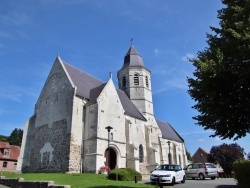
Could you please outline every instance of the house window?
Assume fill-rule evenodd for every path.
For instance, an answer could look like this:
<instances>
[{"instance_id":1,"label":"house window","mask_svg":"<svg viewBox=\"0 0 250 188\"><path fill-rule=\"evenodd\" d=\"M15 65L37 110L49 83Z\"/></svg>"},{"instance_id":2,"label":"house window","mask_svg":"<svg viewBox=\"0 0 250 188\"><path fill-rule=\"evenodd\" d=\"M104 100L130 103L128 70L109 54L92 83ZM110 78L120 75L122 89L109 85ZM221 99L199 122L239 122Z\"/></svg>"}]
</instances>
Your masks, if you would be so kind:
<instances>
[{"instance_id":1,"label":"house window","mask_svg":"<svg viewBox=\"0 0 250 188\"><path fill-rule=\"evenodd\" d=\"M145 77L146 87L149 87L148 77L146 75Z\"/></svg>"},{"instance_id":2,"label":"house window","mask_svg":"<svg viewBox=\"0 0 250 188\"><path fill-rule=\"evenodd\" d=\"M141 143L139 146L139 162L142 163L143 163L144 154L143 153L143 147Z\"/></svg>"},{"instance_id":3,"label":"house window","mask_svg":"<svg viewBox=\"0 0 250 188\"><path fill-rule=\"evenodd\" d=\"M113 133L110 133L110 140L113 140Z\"/></svg>"},{"instance_id":4,"label":"house window","mask_svg":"<svg viewBox=\"0 0 250 188\"><path fill-rule=\"evenodd\" d=\"M7 156L9 156L10 152L10 150L8 149L4 149L4 154L2 155Z\"/></svg>"},{"instance_id":5,"label":"house window","mask_svg":"<svg viewBox=\"0 0 250 188\"><path fill-rule=\"evenodd\" d=\"M139 84L139 75L138 74L134 74L134 85L138 86Z\"/></svg>"},{"instance_id":6,"label":"house window","mask_svg":"<svg viewBox=\"0 0 250 188\"><path fill-rule=\"evenodd\" d=\"M1 167L6 168L7 168L7 162L3 162L3 166Z\"/></svg>"},{"instance_id":7,"label":"house window","mask_svg":"<svg viewBox=\"0 0 250 188\"><path fill-rule=\"evenodd\" d=\"M123 88L127 87L126 86L126 78L127 77L123 76L122 85Z\"/></svg>"}]
</instances>

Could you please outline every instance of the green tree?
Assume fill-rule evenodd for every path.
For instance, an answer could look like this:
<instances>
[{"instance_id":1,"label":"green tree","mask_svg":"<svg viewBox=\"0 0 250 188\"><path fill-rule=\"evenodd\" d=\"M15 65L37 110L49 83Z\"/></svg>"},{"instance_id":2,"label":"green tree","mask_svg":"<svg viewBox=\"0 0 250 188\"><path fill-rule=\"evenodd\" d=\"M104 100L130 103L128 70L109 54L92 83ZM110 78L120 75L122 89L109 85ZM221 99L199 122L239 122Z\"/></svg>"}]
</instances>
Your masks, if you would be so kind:
<instances>
[{"instance_id":1,"label":"green tree","mask_svg":"<svg viewBox=\"0 0 250 188\"><path fill-rule=\"evenodd\" d=\"M187 158L188 160L192 161L192 159L191 155L187 150L186 148L186 152Z\"/></svg>"},{"instance_id":2,"label":"green tree","mask_svg":"<svg viewBox=\"0 0 250 188\"><path fill-rule=\"evenodd\" d=\"M200 113L193 118L197 120L196 124L205 128L205 130L210 129L215 131L211 137L219 136L223 139L227 138L236 140L250 133L250 48L250 0L221 0L225 7L218 11L218 18L220 21L220 28L210 27L213 34L207 34L207 42L208 46L205 50L197 52L197 58L190 60L196 68L193 74L193 78L188 78L189 87L188 91L191 97L195 102L194 108Z\"/></svg>"},{"instance_id":3,"label":"green tree","mask_svg":"<svg viewBox=\"0 0 250 188\"><path fill-rule=\"evenodd\" d=\"M7 136L1 135L0 136L0 141L6 142L7 140Z\"/></svg>"},{"instance_id":4,"label":"green tree","mask_svg":"<svg viewBox=\"0 0 250 188\"><path fill-rule=\"evenodd\" d=\"M250 160L250 151L247 155L247 159Z\"/></svg>"},{"instance_id":5,"label":"green tree","mask_svg":"<svg viewBox=\"0 0 250 188\"><path fill-rule=\"evenodd\" d=\"M218 146L213 146L210 151L210 153L207 158L209 162L215 163L219 163L220 165L223 169L225 173L229 173L232 171L233 163L238 160L243 159L244 159L244 149L240 147L237 143L230 144L226 144L224 143Z\"/></svg>"},{"instance_id":6,"label":"green tree","mask_svg":"<svg viewBox=\"0 0 250 188\"><path fill-rule=\"evenodd\" d=\"M12 145L22 146L21 145L22 141L23 131L22 129L15 128L12 132L10 136L7 138L7 142L8 142Z\"/></svg>"}]
</instances>

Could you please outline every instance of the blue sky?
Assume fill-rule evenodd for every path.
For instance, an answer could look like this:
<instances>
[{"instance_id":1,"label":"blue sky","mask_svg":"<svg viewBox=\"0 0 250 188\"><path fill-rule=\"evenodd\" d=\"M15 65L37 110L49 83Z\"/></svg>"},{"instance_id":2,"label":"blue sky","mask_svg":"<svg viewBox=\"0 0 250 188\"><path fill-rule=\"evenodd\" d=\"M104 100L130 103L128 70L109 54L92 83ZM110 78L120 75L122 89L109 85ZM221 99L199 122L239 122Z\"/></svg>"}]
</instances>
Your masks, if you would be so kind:
<instances>
[{"instance_id":1,"label":"blue sky","mask_svg":"<svg viewBox=\"0 0 250 188\"><path fill-rule=\"evenodd\" d=\"M220 1L191 0L187 1L183 0L98 0L92 1L82 0L2 0L0 8L0 134L8 136L14 128L24 128L24 123L34 112L34 106L51 68L58 53L60 54L61 59L104 81L109 81L109 72L113 72L113 80L117 86L117 72L122 66L124 57L130 46L130 36L133 36L133 44L142 57L145 65L151 72L154 108L155 116L159 119L170 123L185 140L187 150L192 154L200 147L208 151L214 146L224 143L233 143L234 141L208 137L214 132L198 127L192 117L198 113L191 108L194 104L187 92L188 88L186 78L192 75L194 68L187 58L196 57L197 52L203 50L206 46L206 33L211 33L209 26L218 26L217 12L222 6ZM244 148L246 153L250 152L250 135L236 142Z\"/></svg>"}]
</instances>

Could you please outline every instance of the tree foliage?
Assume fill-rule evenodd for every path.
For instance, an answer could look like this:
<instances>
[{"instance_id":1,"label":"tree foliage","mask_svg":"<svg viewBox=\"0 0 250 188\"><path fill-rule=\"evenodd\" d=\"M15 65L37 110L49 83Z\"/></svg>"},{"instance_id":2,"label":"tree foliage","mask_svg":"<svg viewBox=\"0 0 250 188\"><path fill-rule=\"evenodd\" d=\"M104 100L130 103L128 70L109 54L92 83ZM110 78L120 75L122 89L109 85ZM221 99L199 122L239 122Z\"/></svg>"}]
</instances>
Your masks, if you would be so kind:
<instances>
[{"instance_id":1,"label":"tree foliage","mask_svg":"<svg viewBox=\"0 0 250 188\"><path fill-rule=\"evenodd\" d=\"M22 141L23 131L22 129L15 128L12 132L9 137L8 136L6 141L8 142L12 145L21 146Z\"/></svg>"},{"instance_id":2,"label":"tree foliage","mask_svg":"<svg viewBox=\"0 0 250 188\"><path fill-rule=\"evenodd\" d=\"M192 161L192 159L191 155L187 150L186 148L186 152L187 158L188 160Z\"/></svg>"},{"instance_id":3,"label":"tree foliage","mask_svg":"<svg viewBox=\"0 0 250 188\"><path fill-rule=\"evenodd\" d=\"M214 163L219 163L220 165L223 169L225 173L229 173L232 171L233 167L233 163L238 160L244 159L244 149L240 147L237 143L229 144L225 144L225 143L218 146L213 146L210 151L210 153L208 156L208 161Z\"/></svg>"},{"instance_id":4,"label":"tree foliage","mask_svg":"<svg viewBox=\"0 0 250 188\"><path fill-rule=\"evenodd\" d=\"M0 141L6 142L7 140L7 136L1 135L0 136Z\"/></svg>"},{"instance_id":5,"label":"tree foliage","mask_svg":"<svg viewBox=\"0 0 250 188\"><path fill-rule=\"evenodd\" d=\"M200 113L193 118L197 121L197 125L204 127L205 130L210 129L215 131L212 137L218 136L225 140L227 138L236 140L250 133L250 0L221 0L225 7L218 11L218 17L220 21L220 28L212 27L211 26L212 34L207 34L207 42L208 46L204 51L199 51L196 58L190 60L196 68L193 74L194 78L188 78L190 96L195 100L195 105L192 107Z\"/></svg>"},{"instance_id":6,"label":"tree foliage","mask_svg":"<svg viewBox=\"0 0 250 188\"><path fill-rule=\"evenodd\" d=\"M247 155L247 159L250 160L250 151Z\"/></svg>"}]
</instances>

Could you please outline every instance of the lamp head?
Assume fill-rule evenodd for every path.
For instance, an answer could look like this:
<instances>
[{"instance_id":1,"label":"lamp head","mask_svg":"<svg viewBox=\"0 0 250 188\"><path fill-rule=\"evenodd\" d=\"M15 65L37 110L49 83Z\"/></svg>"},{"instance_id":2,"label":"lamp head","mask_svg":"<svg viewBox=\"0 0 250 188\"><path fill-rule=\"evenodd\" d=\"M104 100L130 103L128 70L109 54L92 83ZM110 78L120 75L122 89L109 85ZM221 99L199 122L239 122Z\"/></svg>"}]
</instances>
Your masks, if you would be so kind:
<instances>
[{"instance_id":1,"label":"lamp head","mask_svg":"<svg viewBox=\"0 0 250 188\"><path fill-rule=\"evenodd\" d=\"M105 127L105 130L106 128L109 133L111 129L114 129L110 126L109 126Z\"/></svg>"}]
</instances>

